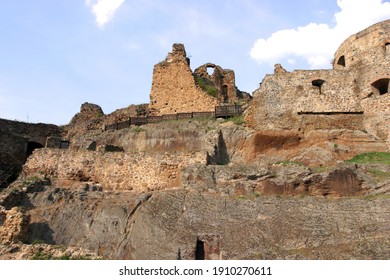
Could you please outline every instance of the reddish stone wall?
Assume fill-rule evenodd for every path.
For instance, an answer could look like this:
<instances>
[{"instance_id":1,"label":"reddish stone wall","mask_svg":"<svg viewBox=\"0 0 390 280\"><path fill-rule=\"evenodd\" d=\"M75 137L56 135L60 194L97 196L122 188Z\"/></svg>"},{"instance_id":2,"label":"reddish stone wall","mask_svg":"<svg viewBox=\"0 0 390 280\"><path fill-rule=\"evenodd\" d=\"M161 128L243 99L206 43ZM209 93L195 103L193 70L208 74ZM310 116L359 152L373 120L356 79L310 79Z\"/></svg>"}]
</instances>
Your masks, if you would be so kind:
<instances>
[{"instance_id":1,"label":"reddish stone wall","mask_svg":"<svg viewBox=\"0 0 390 280\"><path fill-rule=\"evenodd\" d=\"M301 121L300 119L302 129L306 132L313 130L330 130L339 127L346 129L355 130L363 130L363 115L340 114L334 115L315 115L306 114L300 115Z\"/></svg>"}]
</instances>

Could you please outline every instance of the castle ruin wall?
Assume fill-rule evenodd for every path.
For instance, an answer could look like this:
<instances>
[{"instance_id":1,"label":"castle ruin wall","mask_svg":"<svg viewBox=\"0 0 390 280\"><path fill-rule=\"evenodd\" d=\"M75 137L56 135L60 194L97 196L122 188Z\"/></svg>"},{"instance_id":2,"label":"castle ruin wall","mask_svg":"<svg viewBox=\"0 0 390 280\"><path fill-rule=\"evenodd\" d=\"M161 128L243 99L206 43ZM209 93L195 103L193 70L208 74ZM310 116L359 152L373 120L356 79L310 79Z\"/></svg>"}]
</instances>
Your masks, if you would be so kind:
<instances>
[{"instance_id":1,"label":"castle ruin wall","mask_svg":"<svg viewBox=\"0 0 390 280\"><path fill-rule=\"evenodd\" d=\"M196 85L193 74L190 68L189 60L186 56L184 46L180 44L174 44L172 53L168 55L167 59L154 66L152 86L150 94L150 109L152 115L159 115L192 112L209 112L214 110L218 103L217 99L209 95Z\"/></svg>"},{"instance_id":2,"label":"castle ruin wall","mask_svg":"<svg viewBox=\"0 0 390 280\"><path fill-rule=\"evenodd\" d=\"M55 181L61 182L64 185L83 182L87 183L89 182L102 185L104 191L120 190L123 191L145 191L167 189L175 188L180 186L180 170L190 163L195 163L199 160L190 155L182 154L169 155L167 154L155 155L149 155L142 153L105 152L74 150L45 149L40 149L35 151L24 166L23 171L29 176L33 176L37 173L41 173L45 174Z\"/></svg>"},{"instance_id":3,"label":"castle ruin wall","mask_svg":"<svg viewBox=\"0 0 390 280\"><path fill-rule=\"evenodd\" d=\"M303 132L319 129L358 129L366 131L378 139L390 141L390 69L389 65L390 57L390 19L374 25L348 38L336 52L333 64L334 69L328 70L299 70L289 73L279 64L275 65L275 71L273 75L267 75L253 95L253 102L246 119L251 126L259 130L295 130ZM351 117L350 112L362 113L362 116ZM313 116L299 114L303 112L312 112L317 114ZM338 115L326 115L330 112L338 112ZM344 111L347 116L341 116ZM320 112L325 113L320 117Z\"/></svg>"}]
</instances>

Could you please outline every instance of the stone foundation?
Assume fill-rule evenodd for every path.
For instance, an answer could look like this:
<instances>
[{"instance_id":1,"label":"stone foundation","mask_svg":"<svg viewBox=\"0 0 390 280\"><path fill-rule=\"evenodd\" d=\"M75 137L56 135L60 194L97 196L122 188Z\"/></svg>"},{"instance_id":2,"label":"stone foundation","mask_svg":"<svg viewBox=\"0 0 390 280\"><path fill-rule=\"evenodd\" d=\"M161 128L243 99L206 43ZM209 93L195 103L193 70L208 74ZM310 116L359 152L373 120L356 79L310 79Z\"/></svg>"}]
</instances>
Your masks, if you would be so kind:
<instances>
[{"instance_id":1,"label":"stone foundation","mask_svg":"<svg viewBox=\"0 0 390 280\"><path fill-rule=\"evenodd\" d=\"M55 181L64 185L76 182L93 182L101 185L105 191L112 190L124 190L144 191L157 190L175 188L180 187L180 170L188 164L202 161L202 159L192 154L156 155L151 156L143 153L105 152L50 149L39 149L34 152L25 165L23 169L27 176L32 176L37 173L44 173Z\"/></svg>"}]
</instances>

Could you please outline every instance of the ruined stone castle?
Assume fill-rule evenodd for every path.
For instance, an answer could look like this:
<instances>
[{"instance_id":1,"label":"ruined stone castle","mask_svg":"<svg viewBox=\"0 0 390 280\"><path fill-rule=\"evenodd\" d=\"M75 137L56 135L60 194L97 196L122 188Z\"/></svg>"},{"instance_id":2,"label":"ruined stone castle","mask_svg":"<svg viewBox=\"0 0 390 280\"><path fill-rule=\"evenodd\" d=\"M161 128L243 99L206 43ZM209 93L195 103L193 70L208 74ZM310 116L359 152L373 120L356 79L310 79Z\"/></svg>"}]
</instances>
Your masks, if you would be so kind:
<instances>
[{"instance_id":1,"label":"ruined stone castle","mask_svg":"<svg viewBox=\"0 0 390 280\"><path fill-rule=\"evenodd\" d=\"M259 259L263 258L300 259L327 259L331 258L362 259L389 259L389 220L390 166L386 164L360 165L346 162L354 156L367 152L390 152L390 97L389 93L390 19L374 25L348 38L336 52L332 69L287 71L277 63L274 74L266 76L252 96L239 90L235 84L235 72L209 62L192 71L183 44L175 44L166 59L154 66L149 104L133 105L105 114L100 106L85 102L67 126L60 127L47 124L30 124L0 119L0 255L19 251L12 242L42 240L46 243L85 248L106 258L121 259ZM217 108L230 106L243 108L243 117L227 120L216 117ZM9 166L17 166L22 171L17 181L4 190L1 181ZM151 119L159 122L132 124L132 118L142 120ZM370 195L379 196L374 199L360 197Z\"/></svg>"}]
</instances>

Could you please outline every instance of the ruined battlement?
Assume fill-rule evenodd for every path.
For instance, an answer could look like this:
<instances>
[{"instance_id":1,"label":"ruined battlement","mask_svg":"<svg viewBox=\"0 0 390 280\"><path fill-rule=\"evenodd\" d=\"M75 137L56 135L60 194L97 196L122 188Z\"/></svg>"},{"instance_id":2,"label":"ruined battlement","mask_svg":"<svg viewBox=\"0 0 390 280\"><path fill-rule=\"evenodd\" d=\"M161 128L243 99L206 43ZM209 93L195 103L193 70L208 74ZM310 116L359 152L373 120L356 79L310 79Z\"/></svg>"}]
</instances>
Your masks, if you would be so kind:
<instances>
[{"instance_id":1,"label":"ruined battlement","mask_svg":"<svg viewBox=\"0 0 390 280\"><path fill-rule=\"evenodd\" d=\"M389 127L390 121L390 103L389 92L390 70L389 64L390 52L389 43L390 19L372 26L350 37L340 46L335 55L334 69L328 70L299 70L291 72L286 71L280 64L275 65L275 71L273 75L266 75L260 86L253 94L253 101L249 112L246 118L249 124L257 130L273 130L277 131L290 130L306 133L314 129L356 129L366 131L378 138L383 140L390 139ZM326 115L310 117L299 112L340 112L362 112L362 116L356 116L352 121L351 116L340 115L331 117Z\"/></svg>"},{"instance_id":2,"label":"ruined battlement","mask_svg":"<svg viewBox=\"0 0 390 280\"><path fill-rule=\"evenodd\" d=\"M343 70L347 70L360 68L370 66L376 66L385 62L389 58L390 46L390 19L373 25L372 26L353 35L352 35L343 42L335 53L333 64L333 69Z\"/></svg>"}]
</instances>

